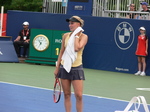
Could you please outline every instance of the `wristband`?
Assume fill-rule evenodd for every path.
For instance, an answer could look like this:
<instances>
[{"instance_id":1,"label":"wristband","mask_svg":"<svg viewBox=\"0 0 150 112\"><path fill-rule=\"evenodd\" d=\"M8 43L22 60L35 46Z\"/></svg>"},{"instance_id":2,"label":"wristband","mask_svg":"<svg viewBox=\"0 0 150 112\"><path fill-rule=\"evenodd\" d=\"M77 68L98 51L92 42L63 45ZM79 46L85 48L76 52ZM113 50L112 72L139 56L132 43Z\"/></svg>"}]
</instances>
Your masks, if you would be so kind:
<instances>
[{"instance_id":1,"label":"wristband","mask_svg":"<svg viewBox=\"0 0 150 112\"><path fill-rule=\"evenodd\" d=\"M55 64L57 68L57 60L55 63Z\"/></svg>"}]
</instances>

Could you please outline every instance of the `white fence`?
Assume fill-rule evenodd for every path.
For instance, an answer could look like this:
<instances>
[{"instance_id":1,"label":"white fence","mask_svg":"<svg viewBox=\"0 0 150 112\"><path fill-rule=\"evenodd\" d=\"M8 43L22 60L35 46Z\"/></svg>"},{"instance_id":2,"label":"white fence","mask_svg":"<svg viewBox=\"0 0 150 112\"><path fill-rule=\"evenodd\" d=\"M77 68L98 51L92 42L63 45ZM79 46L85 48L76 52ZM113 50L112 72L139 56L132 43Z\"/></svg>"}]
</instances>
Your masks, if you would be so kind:
<instances>
[{"instance_id":1,"label":"white fence","mask_svg":"<svg viewBox=\"0 0 150 112\"><path fill-rule=\"evenodd\" d=\"M67 5L67 1L65 0L43 0L43 12L53 13L62 14L66 14Z\"/></svg>"},{"instance_id":2,"label":"white fence","mask_svg":"<svg viewBox=\"0 0 150 112\"><path fill-rule=\"evenodd\" d=\"M140 3L144 1L148 3L149 4L150 4L150 0L93 0L93 10L92 14L93 16L106 17L123 18L125 18L128 12L129 13L137 13L137 15L142 15L142 14L146 15L145 17L141 16L140 19L150 19L149 14L150 13L143 13L139 12L142 10ZM62 14L66 14L67 6L67 0L43 0L43 12L53 13ZM129 6L131 3L135 4L136 8L136 12L129 12L128 9L129 11Z\"/></svg>"},{"instance_id":3,"label":"white fence","mask_svg":"<svg viewBox=\"0 0 150 112\"><path fill-rule=\"evenodd\" d=\"M150 4L150 0L93 0L93 11L92 15L94 16L107 17L112 17L125 18L127 13L137 13L139 15L143 15L141 14L147 15L147 17L143 19L149 19L149 13L140 13L140 12L142 9L140 3L144 1L148 3L149 4ZM129 11L129 6L131 3L135 4L136 10L136 12L129 12L128 9ZM141 17L140 17L141 19L143 18Z\"/></svg>"}]
</instances>

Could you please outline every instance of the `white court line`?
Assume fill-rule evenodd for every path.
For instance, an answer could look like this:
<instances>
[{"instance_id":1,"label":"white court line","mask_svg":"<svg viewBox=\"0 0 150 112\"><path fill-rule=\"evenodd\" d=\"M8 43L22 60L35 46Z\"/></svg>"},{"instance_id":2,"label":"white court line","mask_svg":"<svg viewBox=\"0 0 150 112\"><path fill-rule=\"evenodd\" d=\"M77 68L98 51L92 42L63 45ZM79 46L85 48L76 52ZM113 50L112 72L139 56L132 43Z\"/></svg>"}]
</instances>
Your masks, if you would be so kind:
<instances>
[{"instance_id":1,"label":"white court line","mask_svg":"<svg viewBox=\"0 0 150 112\"><path fill-rule=\"evenodd\" d=\"M0 82L1 83L13 85L25 87L28 87L38 89L50 91L53 91L53 89L44 88L40 87L32 86L19 84L7 82L1 81ZM125 102L130 102L128 101L119 99L115 99L111 98L98 96L86 94L82 94L85 96L95 97L98 98L102 98L110 100L120 101ZM71 93L74 94L74 92ZM149 103L148 105L150 105Z\"/></svg>"},{"instance_id":2,"label":"white court line","mask_svg":"<svg viewBox=\"0 0 150 112\"><path fill-rule=\"evenodd\" d=\"M150 88L136 88L137 90L146 91L150 91Z\"/></svg>"},{"instance_id":3,"label":"white court line","mask_svg":"<svg viewBox=\"0 0 150 112\"><path fill-rule=\"evenodd\" d=\"M28 87L38 89L47 90L51 90L52 92L53 89L44 88L40 87L32 86L19 84L7 82L1 81L0 82L1 83L13 85L25 87Z\"/></svg>"}]
</instances>

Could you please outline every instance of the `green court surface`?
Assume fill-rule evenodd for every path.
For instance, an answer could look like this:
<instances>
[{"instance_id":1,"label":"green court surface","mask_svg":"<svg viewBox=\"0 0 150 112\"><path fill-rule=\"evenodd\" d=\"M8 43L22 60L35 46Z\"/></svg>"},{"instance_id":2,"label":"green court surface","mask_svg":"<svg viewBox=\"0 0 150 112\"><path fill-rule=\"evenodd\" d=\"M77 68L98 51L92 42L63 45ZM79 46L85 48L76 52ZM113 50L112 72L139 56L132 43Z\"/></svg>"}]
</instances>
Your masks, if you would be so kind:
<instances>
[{"instance_id":1,"label":"green court surface","mask_svg":"<svg viewBox=\"0 0 150 112\"><path fill-rule=\"evenodd\" d=\"M149 105L150 103L150 90L138 90L135 88L150 88L150 76L134 76L133 74L129 74L114 72L105 71L89 69L84 68L86 80L84 82L84 94L109 98L116 99L125 100L129 101L133 96L137 96L141 95L145 97L147 101ZM26 85L44 88L53 89L54 79L54 77L53 72L55 67L54 66L46 65L39 65L23 63L0 63L0 81L3 82L13 83L17 84Z\"/></svg>"}]
</instances>

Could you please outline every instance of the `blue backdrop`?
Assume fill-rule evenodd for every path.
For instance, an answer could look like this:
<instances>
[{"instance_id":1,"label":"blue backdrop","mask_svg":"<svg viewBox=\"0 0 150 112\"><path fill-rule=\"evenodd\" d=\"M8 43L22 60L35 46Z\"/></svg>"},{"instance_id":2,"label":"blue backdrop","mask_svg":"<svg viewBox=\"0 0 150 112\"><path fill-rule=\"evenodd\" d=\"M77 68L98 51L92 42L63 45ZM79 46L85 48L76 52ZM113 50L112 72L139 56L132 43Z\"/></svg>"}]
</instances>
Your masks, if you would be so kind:
<instances>
[{"instance_id":1,"label":"blue backdrop","mask_svg":"<svg viewBox=\"0 0 150 112\"><path fill-rule=\"evenodd\" d=\"M83 56L83 61L84 67L94 69L122 72L129 73L135 73L137 70L137 58L135 55L136 48L137 42L137 37L139 34L139 27L143 26L147 28L147 34L150 38L150 21L142 20L123 19L113 18L94 17L88 16L81 16L85 21L84 29L86 34L89 36L88 44L86 45ZM68 24L65 20L66 18L70 18L72 16L70 15L57 14L30 12L8 11L7 31L7 35L9 36L13 36L13 40L17 37L18 33L22 28L22 23L27 20L30 24L30 28L48 29L55 30L62 30L67 31L69 30L68 25ZM149 54L146 59L147 63L147 67L146 72L149 76L150 74L150 61ZM149 52L150 54L150 50L149 48Z\"/></svg>"},{"instance_id":2,"label":"blue backdrop","mask_svg":"<svg viewBox=\"0 0 150 112\"><path fill-rule=\"evenodd\" d=\"M78 1L76 0L68 0L67 14L79 15L83 15L90 16L92 15L92 11L93 5L92 7L93 3L93 0L85 0L88 2L76 2L74 1ZM77 0L79 1L81 1L81 0Z\"/></svg>"}]
</instances>

